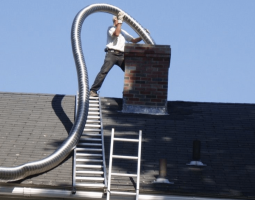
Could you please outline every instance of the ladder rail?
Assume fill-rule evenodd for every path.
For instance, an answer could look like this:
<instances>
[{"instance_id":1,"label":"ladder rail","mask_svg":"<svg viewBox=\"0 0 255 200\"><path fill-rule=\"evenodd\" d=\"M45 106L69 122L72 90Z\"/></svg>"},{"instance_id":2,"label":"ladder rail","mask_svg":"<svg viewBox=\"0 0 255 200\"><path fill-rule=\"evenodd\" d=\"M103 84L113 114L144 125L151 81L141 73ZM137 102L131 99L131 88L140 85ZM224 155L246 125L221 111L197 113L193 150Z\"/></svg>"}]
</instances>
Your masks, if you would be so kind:
<instances>
[{"instance_id":1,"label":"ladder rail","mask_svg":"<svg viewBox=\"0 0 255 200\"><path fill-rule=\"evenodd\" d=\"M76 178L75 180L76 174L76 147L75 145L73 152L73 175L72 180L73 178L72 183L72 188L73 186L72 190L72 193L75 194L76 192ZM74 120L75 120L77 114L78 102L78 91L77 94L75 97L75 105Z\"/></svg>"},{"instance_id":2,"label":"ladder rail","mask_svg":"<svg viewBox=\"0 0 255 200\"><path fill-rule=\"evenodd\" d=\"M72 176L73 180L73 192L77 191L76 190L76 178L75 180L76 174L76 148L74 148L73 152L74 150L73 157L73 178Z\"/></svg>"},{"instance_id":3,"label":"ladder rail","mask_svg":"<svg viewBox=\"0 0 255 200\"><path fill-rule=\"evenodd\" d=\"M107 188L107 177L106 168L105 155L104 140L104 132L102 120L102 116L101 105L101 97L99 97L99 104L100 120L101 130L101 134L102 152L103 152L102 155L103 163L104 179L105 188Z\"/></svg>"},{"instance_id":4,"label":"ladder rail","mask_svg":"<svg viewBox=\"0 0 255 200\"><path fill-rule=\"evenodd\" d=\"M111 134L111 139L110 152L109 165L108 180L107 195L107 200L110 200L110 196L111 180L112 164L112 159L113 149L114 143L113 145L114 139L114 129L113 127Z\"/></svg>"},{"instance_id":5,"label":"ladder rail","mask_svg":"<svg viewBox=\"0 0 255 200\"><path fill-rule=\"evenodd\" d=\"M136 200L140 199L139 198L140 181L140 168L141 156L141 152L142 136L142 130L139 130L139 139L138 152L138 156L137 171L137 176L136 191Z\"/></svg>"}]
</instances>

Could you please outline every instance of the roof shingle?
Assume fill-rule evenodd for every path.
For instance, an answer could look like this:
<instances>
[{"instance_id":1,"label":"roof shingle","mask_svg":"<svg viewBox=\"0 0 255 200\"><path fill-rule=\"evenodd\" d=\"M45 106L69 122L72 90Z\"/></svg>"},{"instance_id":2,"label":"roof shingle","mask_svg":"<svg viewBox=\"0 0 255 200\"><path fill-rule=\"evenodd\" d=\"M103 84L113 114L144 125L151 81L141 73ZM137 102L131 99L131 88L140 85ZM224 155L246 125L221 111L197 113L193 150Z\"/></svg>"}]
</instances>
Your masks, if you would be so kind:
<instances>
[{"instance_id":1,"label":"roof shingle","mask_svg":"<svg viewBox=\"0 0 255 200\"><path fill-rule=\"evenodd\" d=\"M122 113L122 99L112 98L101 98L105 139L106 163L108 167L111 128L115 128L115 137L137 138L139 129L143 131L141 175L141 193L153 193L216 197L243 198L255 199L255 120L255 104L213 103L172 101L168 102L168 115L164 116ZM41 159L54 152L67 136L73 124L75 96L34 94L0 93L0 165L9 167L19 165L27 162ZM70 188L72 183L72 159L71 155L61 165L45 173L31 177L14 183L22 186ZM208 166L204 168L185 166L192 158L192 142L197 139L201 141L201 160ZM159 163L159 158L166 158L168 171L167 178L175 183L174 185L152 184L158 175ZM136 161L115 160L113 164L113 172L136 173ZM136 180L128 177L122 178L115 177L112 181L112 189L133 190ZM137 155L137 144L117 142L114 149L116 154Z\"/></svg>"}]
</instances>

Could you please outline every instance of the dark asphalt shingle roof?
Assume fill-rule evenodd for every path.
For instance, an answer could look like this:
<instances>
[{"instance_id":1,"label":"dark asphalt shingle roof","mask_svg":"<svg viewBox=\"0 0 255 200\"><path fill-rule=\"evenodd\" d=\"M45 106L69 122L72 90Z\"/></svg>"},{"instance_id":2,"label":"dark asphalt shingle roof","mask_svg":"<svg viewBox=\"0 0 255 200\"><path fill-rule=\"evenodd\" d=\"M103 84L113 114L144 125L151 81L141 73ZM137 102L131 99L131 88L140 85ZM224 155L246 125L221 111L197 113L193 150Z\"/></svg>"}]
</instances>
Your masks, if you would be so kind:
<instances>
[{"instance_id":1,"label":"dark asphalt shingle roof","mask_svg":"<svg viewBox=\"0 0 255 200\"><path fill-rule=\"evenodd\" d=\"M255 104L213 103L189 102L173 101L168 103L168 109L169 115L162 116L135 114L124 114L120 112L122 103L122 99L104 98L102 101L104 128L105 132L106 154L107 160L109 153L109 144L111 128L115 128L115 136L120 136L133 137L139 130L143 130L142 158L141 171L141 192L148 193L153 193L157 192L162 193L201 196L255 198L255 108ZM167 159L168 175L168 179L176 183L173 185L158 185L150 184L158 177L159 161L160 157ZM208 165L204 168L186 166L186 163L190 162L192 158L192 142L197 139L202 142L201 159L203 163ZM115 169L124 172L131 171L133 174L135 166L130 163L127 165L121 160L116 162ZM115 150L124 154L129 154L133 149L132 153L137 154L136 147L120 144L115 146ZM119 188L127 182L130 190L133 186L131 181L126 178L124 182L123 179L116 179L112 181L114 187Z\"/></svg>"},{"instance_id":2,"label":"dark asphalt shingle roof","mask_svg":"<svg viewBox=\"0 0 255 200\"><path fill-rule=\"evenodd\" d=\"M115 128L115 137L137 138L139 129L143 131L141 175L141 193L155 193L200 196L242 198L248 198L255 199L255 112L255 104L213 103L191 102L172 101L167 103L169 115L161 116L138 114L124 114L120 112L122 107L122 99L112 98L101 98L105 139L106 163L108 167L111 128ZM6 93L0 93L0 166L15 166L30 161L38 160L52 153L67 136L73 124L75 96L34 94ZM34 176L14 183L23 186L31 185L31 187L53 187L70 188L72 183L72 159L71 155L61 165L46 173ZM202 144L201 158L203 163L207 164L206 168L191 167L185 166L192 159L192 141L196 139L200 140ZM168 179L176 183L173 185L152 185L158 174L159 158L167 158ZM136 161L114 160L113 165L113 171L136 173ZM112 181L112 189L133 190L136 179L115 177ZM137 155L137 143L115 143L115 154Z\"/></svg>"},{"instance_id":3,"label":"dark asphalt shingle roof","mask_svg":"<svg viewBox=\"0 0 255 200\"><path fill-rule=\"evenodd\" d=\"M34 94L10 93L0 93L0 158L0 166L8 167L21 165L25 163L42 159L53 153L64 140L67 136L73 125L75 96L56 95ZM34 176L17 182L26 185L61 186L59 185L69 186L72 182L72 160L69 156L66 161L56 168L43 174Z\"/></svg>"}]
</instances>

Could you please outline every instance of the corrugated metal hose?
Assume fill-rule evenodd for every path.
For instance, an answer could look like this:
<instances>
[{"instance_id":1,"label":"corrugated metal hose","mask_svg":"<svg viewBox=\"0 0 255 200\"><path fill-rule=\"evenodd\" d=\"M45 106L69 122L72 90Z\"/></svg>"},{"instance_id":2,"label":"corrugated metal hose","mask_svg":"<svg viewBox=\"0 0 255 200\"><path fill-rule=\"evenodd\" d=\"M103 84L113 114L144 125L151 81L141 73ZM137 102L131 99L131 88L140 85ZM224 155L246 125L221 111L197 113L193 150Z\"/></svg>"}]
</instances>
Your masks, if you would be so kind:
<instances>
[{"instance_id":1,"label":"corrugated metal hose","mask_svg":"<svg viewBox=\"0 0 255 200\"><path fill-rule=\"evenodd\" d=\"M71 37L73 54L76 66L77 73L78 79L78 89L79 93L77 111L77 115L73 126L67 138L56 151L47 157L41 160L28 163L15 167L0 167L0 181L3 182L14 181L18 180L23 179L28 176L44 172L53 168L60 164L70 153L74 149L78 142L83 131L87 119L89 103L89 88L87 68L85 63L84 56L82 51L81 38L80 36L83 22L90 14L97 12L104 12L109 13L115 15L120 11L125 13L124 21L141 37L146 44L150 44L154 45L155 43L151 37L141 25L129 15L120 9L114 6L107 4L93 4L86 7L79 12L76 16L73 22L72 26Z\"/></svg>"}]
</instances>

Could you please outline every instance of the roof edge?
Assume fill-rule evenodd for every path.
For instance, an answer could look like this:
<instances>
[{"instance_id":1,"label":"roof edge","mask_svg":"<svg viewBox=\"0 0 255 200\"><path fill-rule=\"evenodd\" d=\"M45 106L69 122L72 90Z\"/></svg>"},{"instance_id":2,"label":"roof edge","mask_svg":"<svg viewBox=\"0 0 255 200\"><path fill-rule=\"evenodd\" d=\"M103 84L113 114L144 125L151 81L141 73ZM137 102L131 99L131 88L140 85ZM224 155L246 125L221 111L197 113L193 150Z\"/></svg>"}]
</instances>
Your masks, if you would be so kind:
<instances>
[{"instance_id":1,"label":"roof edge","mask_svg":"<svg viewBox=\"0 0 255 200\"><path fill-rule=\"evenodd\" d=\"M106 199L106 195L102 192L89 192L77 191L76 194L72 194L72 190L50 189L41 188L11 187L1 187L0 185L0 194L2 197L5 196L10 196L20 198L21 197L28 198L26 197L43 198L57 198L78 199ZM188 196L166 195L143 194L142 194L139 195L139 200L177 200L175 199L182 200L233 200L235 199L225 198L216 198L202 197ZM121 196L121 197L117 195L112 195L111 198L112 200L116 200L121 198L123 200L130 200L134 198L131 196Z\"/></svg>"}]
</instances>

